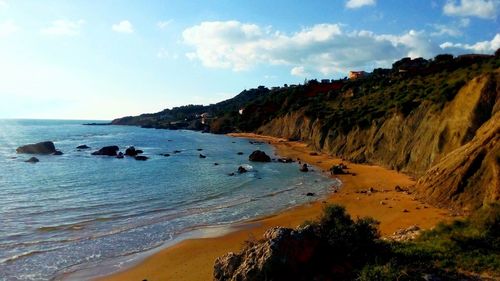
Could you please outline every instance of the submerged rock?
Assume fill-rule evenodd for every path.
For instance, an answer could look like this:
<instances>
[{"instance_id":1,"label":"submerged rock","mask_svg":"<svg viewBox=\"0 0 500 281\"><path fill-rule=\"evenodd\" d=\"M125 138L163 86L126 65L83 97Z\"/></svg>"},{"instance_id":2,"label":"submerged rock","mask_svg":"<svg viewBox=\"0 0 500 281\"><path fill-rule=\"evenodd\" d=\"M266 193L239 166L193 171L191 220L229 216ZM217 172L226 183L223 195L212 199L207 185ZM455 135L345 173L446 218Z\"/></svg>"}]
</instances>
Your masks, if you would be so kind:
<instances>
[{"instance_id":1,"label":"submerged rock","mask_svg":"<svg viewBox=\"0 0 500 281\"><path fill-rule=\"evenodd\" d=\"M42 142L34 144L30 144L19 147L16 150L17 153L30 154L52 154L56 152L55 146L53 142L49 141L44 141L46 142Z\"/></svg>"},{"instance_id":2,"label":"submerged rock","mask_svg":"<svg viewBox=\"0 0 500 281\"><path fill-rule=\"evenodd\" d=\"M135 156L135 160L141 161L145 161L149 159L149 157L143 156Z\"/></svg>"},{"instance_id":3,"label":"submerged rock","mask_svg":"<svg viewBox=\"0 0 500 281\"><path fill-rule=\"evenodd\" d=\"M271 160L270 156L269 156L263 151L257 150L253 152L252 153L249 157L250 162L251 161L258 162L271 162Z\"/></svg>"},{"instance_id":4,"label":"submerged rock","mask_svg":"<svg viewBox=\"0 0 500 281\"><path fill-rule=\"evenodd\" d=\"M119 152L117 156L116 157L116 158L121 159L125 158L124 157L124 154L121 152Z\"/></svg>"},{"instance_id":5,"label":"submerged rock","mask_svg":"<svg viewBox=\"0 0 500 281\"><path fill-rule=\"evenodd\" d=\"M57 150L52 154L58 156L65 154L64 153L58 150Z\"/></svg>"},{"instance_id":6,"label":"submerged rock","mask_svg":"<svg viewBox=\"0 0 500 281\"><path fill-rule=\"evenodd\" d=\"M295 161L291 158L280 158L279 157L278 162L285 163L292 163Z\"/></svg>"},{"instance_id":7,"label":"submerged rock","mask_svg":"<svg viewBox=\"0 0 500 281\"><path fill-rule=\"evenodd\" d=\"M31 157L31 158L25 161L25 162L30 163L34 163L32 164L37 163L39 162L39 159L35 157Z\"/></svg>"},{"instance_id":8,"label":"submerged rock","mask_svg":"<svg viewBox=\"0 0 500 281\"><path fill-rule=\"evenodd\" d=\"M206 158L206 156L202 154L199 154L199 158Z\"/></svg>"},{"instance_id":9,"label":"submerged rock","mask_svg":"<svg viewBox=\"0 0 500 281\"><path fill-rule=\"evenodd\" d=\"M111 156L117 156L117 152L119 151L119 147L117 146L106 146L97 151L93 152L92 155L96 155Z\"/></svg>"},{"instance_id":10,"label":"submerged rock","mask_svg":"<svg viewBox=\"0 0 500 281\"><path fill-rule=\"evenodd\" d=\"M86 145L81 145L76 147L78 149L90 149L90 147Z\"/></svg>"},{"instance_id":11,"label":"submerged rock","mask_svg":"<svg viewBox=\"0 0 500 281\"><path fill-rule=\"evenodd\" d=\"M246 170L243 166L239 166L238 168L238 172L239 174L246 173L247 172L247 168Z\"/></svg>"}]
</instances>

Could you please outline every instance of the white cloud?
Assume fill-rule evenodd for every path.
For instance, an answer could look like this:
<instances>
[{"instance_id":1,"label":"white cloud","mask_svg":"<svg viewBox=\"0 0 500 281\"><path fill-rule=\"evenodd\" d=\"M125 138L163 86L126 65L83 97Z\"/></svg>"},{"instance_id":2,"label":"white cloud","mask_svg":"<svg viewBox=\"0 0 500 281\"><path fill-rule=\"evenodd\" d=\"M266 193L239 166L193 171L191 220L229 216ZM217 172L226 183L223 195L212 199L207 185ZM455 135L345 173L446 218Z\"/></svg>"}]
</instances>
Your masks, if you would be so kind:
<instances>
[{"instance_id":1,"label":"white cloud","mask_svg":"<svg viewBox=\"0 0 500 281\"><path fill-rule=\"evenodd\" d=\"M0 38L8 36L18 31L19 31L19 27L12 21L9 20L2 23L0 23Z\"/></svg>"},{"instance_id":2,"label":"white cloud","mask_svg":"<svg viewBox=\"0 0 500 281\"><path fill-rule=\"evenodd\" d=\"M57 36L71 36L78 35L80 32L81 27L84 25L85 21L83 20L74 21L64 20L54 20L49 27L41 29L41 33L43 34Z\"/></svg>"},{"instance_id":3,"label":"white cloud","mask_svg":"<svg viewBox=\"0 0 500 281\"><path fill-rule=\"evenodd\" d=\"M459 0L458 5L456 0L447 0L446 4L444 5L443 10L444 14L451 16L470 17L477 17L485 19L493 19L497 17L498 12L500 5L500 0Z\"/></svg>"},{"instance_id":4,"label":"white cloud","mask_svg":"<svg viewBox=\"0 0 500 281\"><path fill-rule=\"evenodd\" d=\"M183 31L184 42L193 47L194 51L185 54L191 60L199 60L205 66L211 68L224 68L236 71L246 70L260 64L277 65L285 65L290 67L292 75L303 76L309 72L316 72L325 75L330 75L336 73L344 73L351 69L367 69L371 67L388 66L395 60L404 56L419 57L431 57L439 50L439 46L432 44L425 32L412 30L400 35L384 34L377 34L367 31L344 32L341 24L320 24L304 28L297 32L289 34L274 30L269 27L263 28L253 24L246 24L235 21L225 22L204 22Z\"/></svg>"},{"instance_id":5,"label":"white cloud","mask_svg":"<svg viewBox=\"0 0 500 281\"><path fill-rule=\"evenodd\" d=\"M293 67L290 72L292 76L302 77L304 78L310 76L310 74L306 72L304 67L302 66L296 66L298 67Z\"/></svg>"},{"instance_id":6,"label":"white cloud","mask_svg":"<svg viewBox=\"0 0 500 281\"><path fill-rule=\"evenodd\" d=\"M431 35L434 36L441 36L445 35L455 37L462 35L462 32L457 28L453 26L449 26L445 25L435 24L433 26L436 31L432 32Z\"/></svg>"},{"instance_id":7,"label":"white cloud","mask_svg":"<svg viewBox=\"0 0 500 281\"><path fill-rule=\"evenodd\" d=\"M345 7L351 9L356 9L365 6L372 6L376 4L376 1L374 0L348 0L345 5Z\"/></svg>"},{"instance_id":8,"label":"white cloud","mask_svg":"<svg viewBox=\"0 0 500 281\"><path fill-rule=\"evenodd\" d=\"M497 33L492 40L488 41L484 41L478 42L474 44L466 44L458 43L446 42L440 45L441 49L445 50L449 49L456 52L471 51L475 53L492 53L496 51L496 50L500 48L500 33Z\"/></svg>"},{"instance_id":9,"label":"white cloud","mask_svg":"<svg viewBox=\"0 0 500 281\"><path fill-rule=\"evenodd\" d=\"M134 32L133 25L127 20L123 20L116 24L113 24L112 26L112 30L116 32L123 33L132 33Z\"/></svg>"},{"instance_id":10,"label":"white cloud","mask_svg":"<svg viewBox=\"0 0 500 281\"><path fill-rule=\"evenodd\" d=\"M445 35L446 36L457 37L462 35L463 34L462 30L470 25L470 19L468 18L462 18L457 22L453 22L447 25L439 24L435 24L431 26L436 30L430 34L432 35L430 36L441 36Z\"/></svg>"},{"instance_id":11,"label":"white cloud","mask_svg":"<svg viewBox=\"0 0 500 281\"><path fill-rule=\"evenodd\" d=\"M178 54L169 52L169 51L164 48L160 48L158 52L157 53L157 57L161 59L178 59Z\"/></svg>"},{"instance_id":12,"label":"white cloud","mask_svg":"<svg viewBox=\"0 0 500 281\"><path fill-rule=\"evenodd\" d=\"M173 21L171 18L170 20L164 21L158 21L157 23L157 27L160 29L164 29L168 27Z\"/></svg>"}]
</instances>

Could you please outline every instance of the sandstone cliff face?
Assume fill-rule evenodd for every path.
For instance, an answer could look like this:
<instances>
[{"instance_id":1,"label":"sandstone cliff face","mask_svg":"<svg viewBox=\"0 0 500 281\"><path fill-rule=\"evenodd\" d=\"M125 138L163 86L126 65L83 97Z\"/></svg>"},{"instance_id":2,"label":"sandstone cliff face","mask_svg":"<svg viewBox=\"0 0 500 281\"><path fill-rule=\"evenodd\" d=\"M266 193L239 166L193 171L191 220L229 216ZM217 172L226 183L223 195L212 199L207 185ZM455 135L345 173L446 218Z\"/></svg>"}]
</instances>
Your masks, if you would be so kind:
<instances>
[{"instance_id":1,"label":"sandstone cliff face","mask_svg":"<svg viewBox=\"0 0 500 281\"><path fill-rule=\"evenodd\" d=\"M306 117L302 111L292 112L283 117L274 119L257 130L258 133L288 138L299 138L308 142L317 149L356 162L367 162L381 165L408 173L416 177L422 177L417 186L417 191L432 203L459 208L475 208L484 203L499 200L499 149L498 140L499 136L500 86L500 71L498 71L474 78L461 88L453 100L448 103L442 108L438 108L430 102L424 102L407 116L396 113L375 121L367 128L352 127L346 134L335 128L328 128L319 120L312 120Z\"/></svg>"}]
</instances>

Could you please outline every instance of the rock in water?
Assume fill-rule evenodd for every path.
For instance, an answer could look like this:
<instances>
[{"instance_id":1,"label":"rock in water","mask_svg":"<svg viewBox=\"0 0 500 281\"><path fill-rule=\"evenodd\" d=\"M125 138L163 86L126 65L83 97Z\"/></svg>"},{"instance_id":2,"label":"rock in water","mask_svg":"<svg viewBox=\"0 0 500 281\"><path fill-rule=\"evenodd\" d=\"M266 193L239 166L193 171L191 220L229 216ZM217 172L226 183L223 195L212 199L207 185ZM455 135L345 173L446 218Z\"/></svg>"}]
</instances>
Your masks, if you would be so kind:
<instances>
[{"instance_id":1,"label":"rock in water","mask_svg":"<svg viewBox=\"0 0 500 281\"><path fill-rule=\"evenodd\" d=\"M257 150L253 152L252 153L249 157L250 162L251 161L258 162L271 162L271 160L270 156L269 156L263 151Z\"/></svg>"},{"instance_id":2,"label":"rock in water","mask_svg":"<svg viewBox=\"0 0 500 281\"><path fill-rule=\"evenodd\" d=\"M16 150L17 153L32 154L52 154L56 152L55 146L53 142L49 141L45 141L47 142L42 142L34 144L30 144L19 147Z\"/></svg>"},{"instance_id":3,"label":"rock in water","mask_svg":"<svg viewBox=\"0 0 500 281\"><path fill-rule=\"evenodd\" d=\"M113 156L117 156L117 152L119 151L119 147L117 146L106 146L97 151L93 152L92 155L96 155Z\"/></svg>"},{"instance_id":4,"label":"rock in water","mask_svg":"<svg viewBox=\"0 0 500 281\"><path fill-rule=\"evenodd\" d=\"M90 149L90 147L86 145L81 145L76 147L78 149Z\"/></svg>"},{"instance_id":5,"label":"rock in water","mask_svg":"<svg viewBox=\"0 0 500 281\"><path fill-rule=\"evenodd\" d=\"M135 156L135 160L141 161L145 161L149 159L148 157L144 156Z\"/></svg>"},{"instance_id":6,"label":"rock in water","mask_svg":"<svg viewBox=\"0 0 500 281\"><path fill-rule=\"evenodd\" d=\"M301 167L300 170L302 172L308 172L309 171L308 166L308 165L304 163Z\"/></svg>"},{"instance_id":7,"label":"rock in water","mask_svg":"<svg viewBox=\"0 0 500 281\"><path fill-rule=\"evenodd\" d=\"M39 159L35 157L31 157L31 158L25 161L25 162L30 163L34 163L32 164L37 163L39 162Z\"/></svg>"},{"instance_id":8,"label":"rock in water","mask_svg":"<svg viewBox=\"0 0 500 281\"><path fill-rule=\"evenodd\" d=\"M58 156L65 154L64 153L58 150L57 150L52 154Z\"/></svg>"},{"instance_id":9,"label":"rock in water","mask_svg":"<svg viewBox=\"0 0 500 281\"><path fill-rule=\"evenodd\" d=\"M124 154L121 152L120 151L116 157L119 159L123 159L124 158Z\"/></svg>"},{"instance_id":10,"label":"rock in water","mask_svg":"<svg viewBox=\"0 0 500 281\"><path fill-rule=\"evenodd\" d=\"M127 148L125 152L126 157L127 156L134 157L138 155L138 152L136 150L134 146L130 146L132 147Z\"/></svg>"},{"instance_id":11,"label":"rock in water","mask_svg":"<svg viewBox=\"0 0 500 281\"><path fill-rule=\"evenodd\" d=\"M199 158L206 158L206 156L202 154L199 154Z\"/></svg>"},{"instance_id":12,"label":"rock in water","mask_svg":"<svg viewBox=\"0 0 500 281\"><path fill-rule=\"evenodd\" d=\"M244 167L240 166L238 168L238 173L240 174L248 172L247 171Z\"/></svg>"}]
</instances>

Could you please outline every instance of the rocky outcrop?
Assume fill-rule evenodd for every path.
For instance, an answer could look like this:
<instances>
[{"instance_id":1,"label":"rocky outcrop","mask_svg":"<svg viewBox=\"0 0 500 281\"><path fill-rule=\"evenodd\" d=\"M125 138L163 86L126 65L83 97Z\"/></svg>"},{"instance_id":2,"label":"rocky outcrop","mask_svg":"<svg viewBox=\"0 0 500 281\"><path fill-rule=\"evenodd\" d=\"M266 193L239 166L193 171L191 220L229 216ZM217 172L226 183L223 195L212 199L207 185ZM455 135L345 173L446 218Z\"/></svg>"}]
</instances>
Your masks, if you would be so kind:
<instances>
[{"instance_id":1,"label":"rocky outcrop","mask_svg":"<svg viewBox=\"0 0 500 281\"><path fill-rule=\"evenodd\" d=\"M461 208L476 208L484 203L497 200L500 195L499 183L499 163L498 132L500 125L497 114L500 110L499 96L500 90L500 70L482 75L472 79L461 88L453 100L445 104L443 108L435 106L431 101L425 101L406 115L395 112L372 122L370 126L364 128L354 127L345 132L335 127L329 127L320 120L308 118L304 112L300 110L272 120L258 129L257 133L285 138L305 140L315 149L355 162L365 162L377 164L407 173L417 178L423 177L417 185L417 191L430 202L440 205Z\"/></svg>"},{"instance_id":2,"label":"rocky outcrop","mask_svg":"<svg viewBox=\"0 0 500 281\"><path fill-rule=\"evenodd\" d=\"M270 156L269 156L263 151L257 150L253 152L252 152L250 156L249 157L249 161L260 162L270 162L271 160Z\"/></svg>"},{"instance_id":3,"label":"rocky outcrop","mask_svg":"<svg viewBox=\"0 0 500 281\"><path fill-rule=\"evenodd\" d=\"M106 146L97 151L93 152L92 155L112 156L117 156L117 152L119 151L119 147L117 146Z\"/></svg>"},{"instance_id":4,"label":"rocky outcrop","mask_svg":"<svg viewBox=\"0 0 500 281\"><path fill-rule=\"evenodd\" d=\"M312 273L310 264L315 262L315 254L321 253L320 242L310 228L306 228L295 230L285 228L275 227L267 231L264 235L264 242L258 243L246 249L240 253L229 253L217 259L214 266L214 280L221 281L247 281L270 280L316 280L314 279L306 279L322 272Z\"/></svg>"},{"instance_id":5,"label":"rocky outcrop","mask_svg":"<svg viewBox=\"0 0 500 281\"><path fill-rule=\"evenodd\" d=\"M26 154L53 154L57 152L57 151L53 142L49 141L44 141L46 142L42 142L34 144L30 144L19 147L16 150L17 153Z\"/></svg>"}]
</instances>

